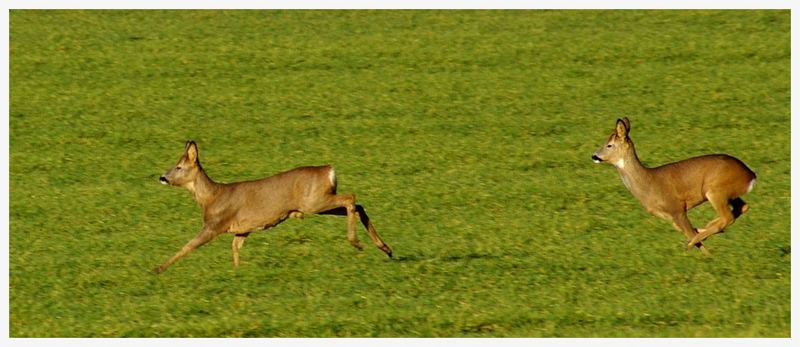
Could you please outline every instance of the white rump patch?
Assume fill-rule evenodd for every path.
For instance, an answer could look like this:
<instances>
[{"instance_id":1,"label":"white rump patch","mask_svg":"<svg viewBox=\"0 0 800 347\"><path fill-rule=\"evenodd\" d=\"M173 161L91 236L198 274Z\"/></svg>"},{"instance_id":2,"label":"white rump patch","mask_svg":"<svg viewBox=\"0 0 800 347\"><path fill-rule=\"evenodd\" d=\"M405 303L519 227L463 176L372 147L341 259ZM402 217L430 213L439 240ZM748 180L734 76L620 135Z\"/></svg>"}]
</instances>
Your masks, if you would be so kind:
<instances>
[{"instance_id":1,"label":"white rump patch","mask_svg":"<svg viewBox=\"0 0 800 347\"><path fill-rule=\"evenodd\" d=\"M755 177L753 180L751 180L747 189L747 193L750 193L753 189L756 181Z\"/></svg>"},{"instance_id":2,"label":"white rump patch","mask_svg":"<svg viewBox=\"0 0 800 347\"><path fill-rule=\"evenodd\" d=\"M329 180L331 184L331 186L335 188L337 184L335 172L335 171L332 166L331 169L329 171Z\"/></svg>"},{"instance_id":3,"label":"white rump patch","mask_svg":"<svg viewBox=\"0 0 800 347\"><path fill-rule=\"evenodd\" d=\"M615 164L616 167L620 169L624 169L625 165L625 163L624 159L620 158Z\"/></svg>"}]
</instances>

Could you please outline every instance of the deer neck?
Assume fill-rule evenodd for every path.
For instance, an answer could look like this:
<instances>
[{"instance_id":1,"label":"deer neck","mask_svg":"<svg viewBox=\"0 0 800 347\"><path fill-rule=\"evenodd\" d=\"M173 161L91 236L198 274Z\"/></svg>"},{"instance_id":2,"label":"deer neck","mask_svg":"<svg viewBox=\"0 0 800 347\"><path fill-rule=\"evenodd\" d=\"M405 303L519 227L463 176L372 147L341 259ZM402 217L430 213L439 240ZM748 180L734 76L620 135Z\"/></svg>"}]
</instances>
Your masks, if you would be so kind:
<instances>
[{"instance_id":1,"label":"deer neck","mask_svg":"<svg viewBox=\"0 0 800 347\"><path fill-rule=\"evenodd\" d=\"M642 200L651 182L651 178L650 169L644 166L640 161L633 147L632 146L631 151L614 163L615 168L616 167L625 186L637 199Z\"/></svg>"},{"instance_id":2,"label":"deer neck","mask_svg":"<svg viewBox=\"0 0 800 347\"><path fill-rule=\"evenodd\" d=\"M215 198L220 185L210 179L201 166L199 172L193 181L186 185L187 189L192 193L195 200L203 207L208 206Z\"/></svg>"}]
</instances>

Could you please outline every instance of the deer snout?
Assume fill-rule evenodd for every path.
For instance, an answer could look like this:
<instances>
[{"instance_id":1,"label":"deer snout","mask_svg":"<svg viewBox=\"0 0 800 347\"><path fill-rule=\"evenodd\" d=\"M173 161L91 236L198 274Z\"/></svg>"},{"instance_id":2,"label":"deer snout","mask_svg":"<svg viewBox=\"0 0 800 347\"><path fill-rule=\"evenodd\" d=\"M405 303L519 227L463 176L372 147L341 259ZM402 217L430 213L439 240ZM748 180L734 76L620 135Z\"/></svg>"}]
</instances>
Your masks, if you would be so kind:
<instances>
[{"instance_id":1,"label":"deer snout","mask_svg":"<svg viewBox=\"0 0 800 347\"><path fill-rule=\"evenodd\" d=\"M592 161L593 159L594 163L601 163L603 160L595 154L592 155Z\"/></svg>"},{"instance_id":2,"label":"deer snout","mask_svg":"<svg viewBox=\"0 0 800 347\"><path fill-rule=\"evenodd\" d=\"M170 184L169 183L168 179L166 177L162 176L159 179L160 183L166 185Z\"/></svg>"}]
</instances>

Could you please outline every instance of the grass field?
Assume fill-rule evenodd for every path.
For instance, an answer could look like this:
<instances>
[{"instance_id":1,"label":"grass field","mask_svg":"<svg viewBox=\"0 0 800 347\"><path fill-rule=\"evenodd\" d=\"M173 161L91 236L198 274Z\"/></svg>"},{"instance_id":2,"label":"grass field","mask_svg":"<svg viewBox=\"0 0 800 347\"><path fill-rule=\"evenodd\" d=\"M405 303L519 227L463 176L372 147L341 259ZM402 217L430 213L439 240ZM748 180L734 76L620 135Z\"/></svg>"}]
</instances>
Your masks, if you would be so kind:
<instances>
[{"instance_id":1,"label":"grass field","mask_svg":"<svg viewBox=\"0 0 800 347\"><path fill-rule=\"evenodd\" d=\"M789 337L790 325L790 11L10 11L10 203L9 230L10 336L19 337L313 336L406 337ZM203 165L213 179L224 182L258 178L297 166L330 163L337 169L340 192L354 192L396 257L390 260L373 246L359 252L347 244L345 218L311 215L250 236L242 251L242 267L232 269L229 235L222 235L158 276L149 272L201 230L201 212L187 191L158 184L158 177L175 163L187 139L197 140ZM759 176L755 190L744 198L753 208L725 232L706 241L713 258L682 250L686 239L667 222L649 216L622 184L613 166L591 164L590 155L604 142L620 116L629 116L640 159L650 166L710 152L725 152L744 160ZM689 215L701 227L713 216L706 204Z\"/></svg>"}]
</instances>

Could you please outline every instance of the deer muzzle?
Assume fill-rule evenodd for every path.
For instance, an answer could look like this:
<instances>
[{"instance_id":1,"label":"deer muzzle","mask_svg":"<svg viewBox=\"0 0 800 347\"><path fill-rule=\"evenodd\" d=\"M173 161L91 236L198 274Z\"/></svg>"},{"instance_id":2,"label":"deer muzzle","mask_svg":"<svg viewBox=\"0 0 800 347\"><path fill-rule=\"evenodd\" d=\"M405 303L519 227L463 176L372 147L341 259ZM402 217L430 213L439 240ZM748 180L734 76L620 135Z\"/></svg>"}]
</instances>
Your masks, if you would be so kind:
<instances>
[{"instance_id":1,"label":"deer muzzle","mask_svg":"<svg viewBox=\"0 0 800 347\"><path fill-rule=\"evenodd\" d=\"M159 179L160 183L166 185L170 184L169 183L168 179L166 177L162 176Z\"/></svg>"},{"instance_id":2,"label":"deer muzzle","mask_svg":"<svg viewBox=\"0 0 800 347\"><path fill-rule=\"evenodd\" d=\"M594 163L601 163L603 160L595 154L593 156L592 154L592 159Z\"/></svg>"}]
</instances>

